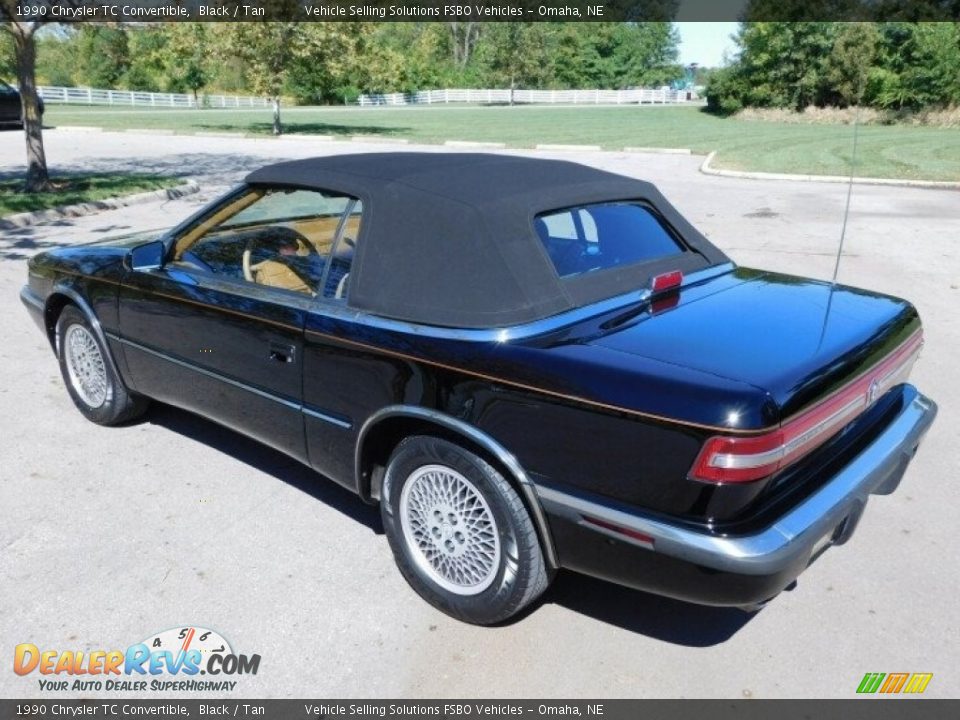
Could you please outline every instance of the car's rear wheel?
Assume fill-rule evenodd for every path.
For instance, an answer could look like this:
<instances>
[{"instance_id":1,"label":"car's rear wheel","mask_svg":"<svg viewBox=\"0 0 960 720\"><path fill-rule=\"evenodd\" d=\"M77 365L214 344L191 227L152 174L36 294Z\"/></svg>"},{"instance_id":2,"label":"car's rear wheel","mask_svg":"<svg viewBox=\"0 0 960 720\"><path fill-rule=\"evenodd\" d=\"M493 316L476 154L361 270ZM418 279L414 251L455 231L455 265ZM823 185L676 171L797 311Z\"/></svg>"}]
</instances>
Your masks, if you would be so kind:
<instances>
[{"instance_id":1,"label":"car's rear wheel","mask_svg":"<svg viewBox=\"0 0 960 720\"><path fill-rule=\"evenodd\" d=\"M484 459L447 440L428 436L406 438L393 452L384 478L381 507L385 529L398 566L406 579L417 592L438 609L458 619L477 624L494 624L513 616L534 601L549 585L549 575L535 528L518 494L497 469Z\"/></svg>"},{"instance_id":2,"label":"car's rear wheel","mask_svg":"<svg viewBox=\"0 0 960 720\"><path fill-rule=\"evenodd\" d=\"M56 326L58 355L61 372L72 400L81 413L90 420L99 424L110 425L128 421L142 414L150 403L147 399L133 394L126 388L111 366L107 353L84 315L74 305L68 305L62 311Z\"/></svg>"}]
</instances>

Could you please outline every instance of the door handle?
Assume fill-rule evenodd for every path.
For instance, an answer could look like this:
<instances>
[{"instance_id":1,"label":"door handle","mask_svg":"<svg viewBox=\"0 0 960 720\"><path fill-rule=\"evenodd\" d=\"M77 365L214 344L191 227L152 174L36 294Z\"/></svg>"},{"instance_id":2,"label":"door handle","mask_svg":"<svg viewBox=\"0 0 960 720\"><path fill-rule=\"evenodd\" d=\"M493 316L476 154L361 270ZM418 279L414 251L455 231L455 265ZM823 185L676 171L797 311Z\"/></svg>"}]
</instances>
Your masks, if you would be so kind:
<instances>
[{"instance_id":1,"label":"door handle","mask_svg":"<svg viewBox=\"0 0 960 720\"><path fill-rule=\"evenodd\" d=\"M291 363L295 361L295 346L281 343L270 342L269 347L269 360L284 363Z\"/></svg>"}]
</instances>

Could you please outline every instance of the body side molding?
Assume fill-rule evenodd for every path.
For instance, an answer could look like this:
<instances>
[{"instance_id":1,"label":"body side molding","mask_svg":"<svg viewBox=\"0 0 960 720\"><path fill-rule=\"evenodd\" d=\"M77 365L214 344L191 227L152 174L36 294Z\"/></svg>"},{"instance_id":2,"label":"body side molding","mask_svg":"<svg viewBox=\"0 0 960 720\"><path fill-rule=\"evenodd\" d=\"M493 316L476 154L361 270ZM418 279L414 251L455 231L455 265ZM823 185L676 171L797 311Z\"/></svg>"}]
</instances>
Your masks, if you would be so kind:
<instances>
[{"instance_id":1,"label":"body side molding","mask_svg":"<svg viewBox=\"0 0 960 720\"><path fill-rule=\"evenodd\" d=\"M163 360L253 394L309 416L326 422L342 429L351 429L352 423L348 420L342 419L282 396L266 391L217 372L212 371L195 364L144 345L111 333L107 333L108 337L122 344L136 349Z\"/></svg>"}]
</instances>

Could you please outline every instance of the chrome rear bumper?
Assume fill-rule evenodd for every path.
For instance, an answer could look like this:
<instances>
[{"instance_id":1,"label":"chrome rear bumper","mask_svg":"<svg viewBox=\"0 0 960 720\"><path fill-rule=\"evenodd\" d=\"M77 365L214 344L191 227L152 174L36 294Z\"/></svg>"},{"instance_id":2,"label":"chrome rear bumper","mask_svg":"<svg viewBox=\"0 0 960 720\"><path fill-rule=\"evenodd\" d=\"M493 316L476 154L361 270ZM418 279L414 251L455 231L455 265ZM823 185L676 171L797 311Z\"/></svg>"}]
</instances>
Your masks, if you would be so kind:
<instances>
[{"instance_id":1,"label":"chrome rear bumper","mask_svg":"<svg viewBox=\"0 0 960 720\"><path fill-rule=\"evenodd\" d=\"M632 542L645 550L715 570L744 575L772 575L792 567L802 569L814 553L831 544L846 541L870 494L889 494L896 489L921 440L936 416L937 405L908 384L904 389L904 408L873 442L830 481L765 529L754 534L726 537L694 531L635 513L619 510L599 503L538 485L537 492L547 513L623 542ZM584 515L651 537L653 543L636 540L586 521Z\"/></svg>"}]
</instances>

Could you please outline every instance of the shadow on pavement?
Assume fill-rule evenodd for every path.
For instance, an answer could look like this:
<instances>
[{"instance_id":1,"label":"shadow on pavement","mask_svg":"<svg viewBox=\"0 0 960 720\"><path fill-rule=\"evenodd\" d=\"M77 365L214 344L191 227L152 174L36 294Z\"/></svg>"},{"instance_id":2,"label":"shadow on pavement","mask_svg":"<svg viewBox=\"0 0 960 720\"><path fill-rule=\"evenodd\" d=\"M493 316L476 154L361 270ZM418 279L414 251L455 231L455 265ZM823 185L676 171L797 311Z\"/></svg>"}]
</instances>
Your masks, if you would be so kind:
<instances>
[{"instance_id":1,"label":"shadow on pavement","mask_svg":"<svg viewBox=\"0 0 960 720\"><path fill-rule=\"evenodd\" d=\"M63 241L43 240L37 238L38 226L14 227L4 227L0 220L0 261L15 261L26 260L38 252L63 245ZM56 221L52 223L46 223L45 227L60 226L66 226L70 223L63 221Z\"/></svg>"},{"instance_id":2,"label":"shadow on pavement","mask_svg":"<svg viewBox=\"0 0 960 720\"><path fill-rule=\"evenodd\" d=\"M709 647L727 641L755 616L737 609L702 606L635 590L611 583L562 570L539 604L556 604L608 624L664 642L691 647Z\"/></svg>"},{"instance_id":3,"label":"shadow on pavement","mask_svg":"<svg viewBox=\"0 0 960 720\"><path fill-rule=\"evenodd\" d=\"M413 128L405 127L391 127L374 125L338 124L315 122L300 122L285 119L282 124L283 135L313 134L320 135L339 135L343 136L358 135L395 136L410 132ZM204 124L195 126L205 131L246 132L268 136L272 135L272 122L251 123L241 128L230 124Z\"/></svg>"},{"instance_id":4,"label":"shadow on pavement","mask_svg":"<svg viewBox=\"0 0 960 720\"><path fill-rule=\"evenodd\" d=\"M203 188L210 186L227 186L241 181L245 175L271 161L270 158L242 154L189 153L160 157L130 157L85 158L74 163L50 165L51 177L62 178L74 175L109 174L155 174L176 177L196 178ZM55 240L45 239L51 228L69 228L75 223L73 218L67 217L22 227L14 227L0 219L0 260L25 260L40 251L68 244L62 237ZM0 170L0 182L23 179L23 169ZM105 230L95 229L96 233L105 235L116 230L119 234L130 226L114 224ZM175 143L176 137L162 138ZM199 196L187 196L189 200ZM122 213L122 207L114 212Z\"/></svg>"},{"instance_id":5,"label":"shadow on pavement","mask_svg":"<svg viewBox=\"0 0 960 720\"><path fill-rule=\"evenodd\" d=\"M71 163L50 163L49 170L51 177L62 177L72 175L111 174L156 174L174 177L186 177L197 178L199 182L214 181L218 184L228 184L239 181L248 173L276 159L267 156L233 153L175 153L177 136L158 136L157 142L169 146L172 153L163 156L121 155L106 157L90 157L80 158ZM0 181L23 179L24 168L0 170Z\"/></svg>"},{"instance_id":6,"label":"shadow on pavement","mask_svg":"<svg viewBox=\"0 0 960 720\"><path fill-rule=\"evenodd\" d=\"M384 534L378 508L365 504L355 495L296 460L231 430L191 413L159 403L154 403L143 420L204 444L220 452L230 456L307 494L352 519L366 526L378 535Z\"/></svg>"},{"instance_id":7,"label":"shadow on pavement","mask_svg":"<svg viewBox=\"0 0 960 720\"><path fill-rule=\"evenodd\" d=\"M725 642L750 621L753 615L736 609L705 607L643 592L562 570L540 602L503 624L509 625L519 622L545 604L555 604L605 623L664 642L691 647L708 647ZM378 509L365 504L355 495L292 458L206 419L170 406L154 403L144 420L217 450L294 487L379 534L384 534Z\"/></svg>"}]
</instances>

